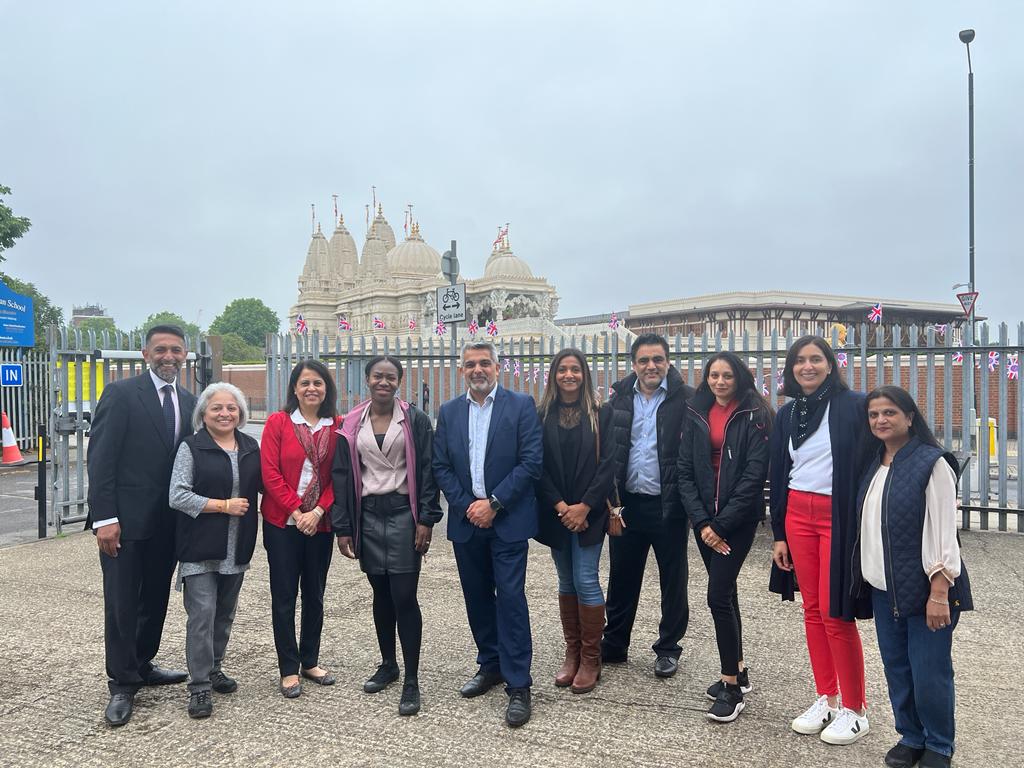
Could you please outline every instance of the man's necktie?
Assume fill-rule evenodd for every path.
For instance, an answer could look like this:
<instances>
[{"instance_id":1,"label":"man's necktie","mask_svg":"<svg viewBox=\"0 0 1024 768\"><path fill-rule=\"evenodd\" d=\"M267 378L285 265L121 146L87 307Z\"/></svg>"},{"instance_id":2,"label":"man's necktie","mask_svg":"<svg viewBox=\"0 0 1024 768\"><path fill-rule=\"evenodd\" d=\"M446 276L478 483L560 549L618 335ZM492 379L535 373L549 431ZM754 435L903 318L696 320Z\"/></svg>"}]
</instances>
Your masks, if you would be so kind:
<instances>
[{"instance_id":1,"label":"man's necktie","mask_svg":"<svg viewBox=\"0 0 1024 768\"><path fill-rule=\"evenodd\" d=\"M175 413L174 404L172 398L173 386L169 384L162 386L163 396L162 409L169 439L172 445L175 443Z\"/></svg>"}]
</instances>

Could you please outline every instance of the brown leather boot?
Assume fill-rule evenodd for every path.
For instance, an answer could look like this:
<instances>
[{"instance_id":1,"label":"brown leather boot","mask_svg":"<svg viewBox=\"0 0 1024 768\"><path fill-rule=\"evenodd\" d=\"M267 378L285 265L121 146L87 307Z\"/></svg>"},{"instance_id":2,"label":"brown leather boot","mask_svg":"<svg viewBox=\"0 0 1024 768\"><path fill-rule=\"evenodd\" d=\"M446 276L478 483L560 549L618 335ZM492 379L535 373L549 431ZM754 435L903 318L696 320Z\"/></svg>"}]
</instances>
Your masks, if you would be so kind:
<instances>
[{"instance_id":1,"label":"brown leather boot","mask_svg":"<svg viewBox=\"0 0 1024 768\"><path fill-rule=\"evenodd\" d=\"M571 689L573 693L585 693L594 689L601 675L601 644L605 621L605 605L588 606L580 604L578 608L581 628L581 659L579 668L573 680Z\"/></svg>"},{"instance_id":2,"label":"brown leather boot","mask_svg":"<svg viewBox=\"0 0 1024 768\"><path fill-rule=\"evenodd\" d=\"M564 662L555 677L555 685L559 687L567 687L572 684L580 664L580 626L579 605L577 595L565 595L559 594L559 609L566 647Z\"/></svg>"}]
</instances>

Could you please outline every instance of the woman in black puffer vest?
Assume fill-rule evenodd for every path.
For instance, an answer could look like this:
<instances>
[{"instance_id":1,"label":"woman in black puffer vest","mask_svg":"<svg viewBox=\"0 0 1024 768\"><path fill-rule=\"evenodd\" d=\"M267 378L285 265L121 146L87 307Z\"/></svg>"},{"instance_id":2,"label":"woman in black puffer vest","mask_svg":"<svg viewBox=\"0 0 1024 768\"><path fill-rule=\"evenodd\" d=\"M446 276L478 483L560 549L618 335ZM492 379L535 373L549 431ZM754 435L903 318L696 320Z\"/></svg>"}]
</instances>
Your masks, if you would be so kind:
<instances>
[{"instance_id":1,"label":"woman in black puffer vest","mask_svg":"<svg viewBox=\"0 0 1024 768\"><path fill-rule=\"evenodd\" d=\"M863 475L858 496L859 532L851 565L853 591L871 594L878 640L900 742L889 751L885 763L890 766L949 766L954 746L954 690L951 652L952 634L962 611L973 609L966 568L962 560L957 529L957 460L939 445L910 394L898 387L887 386L871 391L866 400L870 462Z\"/></svg>"}]
</instances>

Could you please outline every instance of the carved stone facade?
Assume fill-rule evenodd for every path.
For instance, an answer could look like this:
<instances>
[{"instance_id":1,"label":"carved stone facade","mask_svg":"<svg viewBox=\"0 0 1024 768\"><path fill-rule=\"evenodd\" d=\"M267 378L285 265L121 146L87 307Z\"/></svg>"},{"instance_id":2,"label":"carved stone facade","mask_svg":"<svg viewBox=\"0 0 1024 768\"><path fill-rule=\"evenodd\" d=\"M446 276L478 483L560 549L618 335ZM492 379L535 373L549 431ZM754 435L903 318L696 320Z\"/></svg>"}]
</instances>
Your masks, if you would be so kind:
<instances>
[{"instance_id":1,"label":"carved stone facade","mask_svg":"<svg viewBox=\"0 0 1024 768\"><path fill-rule=\"evenodd\" d=\"M329 242L318 226L309 246L303 271L298 279L299 297L289 313L290 328L294 330L300 314L309 330L332 338L338 334L341 320L351 327L339 333L360 336L429 336L435 332L436 289L447 283L441 272L441 255L423 240L418 223L414 222L405 240L398 244L380 205L367 233L360 257L354 240L340 216ZM495 242L481 278L460 277L458 281L467 283L467 322L475 318L482 331L491 320L496 322L501 336L503 321L534 318L538 321L525 326L550 327L558 308L557 290L543 277L535 277L527 264L512 252L506 233Z\"/></svg>"}]
</instances>

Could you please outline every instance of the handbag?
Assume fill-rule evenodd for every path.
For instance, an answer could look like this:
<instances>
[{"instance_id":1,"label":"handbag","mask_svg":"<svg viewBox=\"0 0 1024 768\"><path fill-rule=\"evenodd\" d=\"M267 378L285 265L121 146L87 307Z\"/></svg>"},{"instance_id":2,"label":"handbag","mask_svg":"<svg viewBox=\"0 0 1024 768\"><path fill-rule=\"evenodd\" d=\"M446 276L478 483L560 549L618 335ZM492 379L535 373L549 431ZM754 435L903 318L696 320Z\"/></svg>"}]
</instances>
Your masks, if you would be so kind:
<instances>
[{"instance_id":1,"label":"handbag","mask_svg":"<svg viewBox=\"0 0 1024 768\"><path fill-rule=\"evenodd\" d=\"M622 535L626 524L622 514L624 509L620 502L616 479L613 485L613 493L617 504L613 505L611 499L606 499L608 512L607 535L617 537ZM596 448L598 463L600 462L600 430L596 431Z\"/></svg>"}]
</instances>

